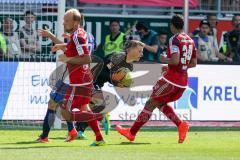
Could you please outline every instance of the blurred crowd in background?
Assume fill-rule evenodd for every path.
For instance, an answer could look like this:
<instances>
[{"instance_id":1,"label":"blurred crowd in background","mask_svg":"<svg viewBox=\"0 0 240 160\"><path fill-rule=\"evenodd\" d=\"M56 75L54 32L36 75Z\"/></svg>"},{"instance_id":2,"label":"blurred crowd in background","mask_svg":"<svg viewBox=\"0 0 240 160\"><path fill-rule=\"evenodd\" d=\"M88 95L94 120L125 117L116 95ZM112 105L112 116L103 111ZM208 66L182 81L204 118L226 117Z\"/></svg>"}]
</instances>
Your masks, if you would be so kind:
<instances>
[{"instance_id":1,"label":"blurred crowd in background","mask_svg":"<svg viewBox=\"0 0 240 160\"><path fill-rule=\"evenodd\" d=\"M14 17L4 15L0 21L1 26L0 35L0 57L1 61L43 61L43 59L47 61L55 61L55 55L49 51L51 46L42 43L42 37L39 36L37 29L36 24L39 19L38 14L35 13L36 9L34 10L28 10L19 18L25 23L21 24L17 24L19 29L14 28L14 23L16 23ZM220 43L217 37L218 33L218 26L219 16L215 13L209 13L204 15L204 19L200 21L198 27L193 32L188 33L193 39L198 50L197 52L198 62L203 63L240 64L240 15L234 14L232 16L232 28L222 35L223 42ZM102 58L103 58L112 53L124 51L124 44L130 39L140 40L145 43L144 54L141 61L144 62L151 62L160 63L159 58L161 54L166 55L166 49L168 45L168 40L171 35L167 29L159 27L159 29L153 28L143 21L139 21L133 22L134 25L124 30L121 25L119 19L109 18L109 29L107 33L103 34L104 36L96 48L94 54ZM221 0L221 8L224 10L228 10L239 11L240 4L239 0ZM209 1L201 0L199 7L202 9L214 10L216 6L214 1ZM79 1L70 0L66 2L67 7L80 5ZM51 8L52 5L48 5L46 12L54 12L57 10ZM45 11L44 7L41 8Z\"/></svg>"}]
</instances>

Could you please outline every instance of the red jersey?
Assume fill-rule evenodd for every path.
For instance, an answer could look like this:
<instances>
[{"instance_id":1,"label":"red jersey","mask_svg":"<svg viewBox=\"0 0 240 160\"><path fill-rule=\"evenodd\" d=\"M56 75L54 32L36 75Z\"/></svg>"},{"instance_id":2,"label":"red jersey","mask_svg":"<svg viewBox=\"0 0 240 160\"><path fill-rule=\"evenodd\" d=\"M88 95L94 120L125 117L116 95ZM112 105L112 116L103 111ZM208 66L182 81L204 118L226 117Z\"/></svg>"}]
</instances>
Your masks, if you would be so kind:
<instances>
[{"instance_id":1,"label":"red jersey","mask_svg":"<svg viewBox=\"0 0 240 160\"><path fill-rule=\"evenodd\" d=\"M181 34L176 34L172 37L170 38L169 43L167 50L167 57L170 58L171 58L172 54L179 54L179 63L177 66L168 64L168 69L166 73L164 74L163 78L168 81L174 85L179 87L181 88L185 88L188 84L188 75L187 70L191 59L196 58L196 49L194 43L194 41L185 33L179 33Z\"/></svg>"},{"instance_id":2,"label":"red jersey","mask_svg":"<svg viewBox=\"0 0 240 160\"><path fill-rule=\"evenodd\" d=\"M65 54L68 57L83 56L84 54L89 55L90 55L88 48L87 32L85 32L85 30L81 28L80 28L74 32L70 37L70 39L68 43L67 44ZM67 67L69 74L69 78L70 84L77 85L86 85L92 83L93 79L89 65L90 64L80 65L76 65L67 63Z\"/></svg>"}]
</instances>

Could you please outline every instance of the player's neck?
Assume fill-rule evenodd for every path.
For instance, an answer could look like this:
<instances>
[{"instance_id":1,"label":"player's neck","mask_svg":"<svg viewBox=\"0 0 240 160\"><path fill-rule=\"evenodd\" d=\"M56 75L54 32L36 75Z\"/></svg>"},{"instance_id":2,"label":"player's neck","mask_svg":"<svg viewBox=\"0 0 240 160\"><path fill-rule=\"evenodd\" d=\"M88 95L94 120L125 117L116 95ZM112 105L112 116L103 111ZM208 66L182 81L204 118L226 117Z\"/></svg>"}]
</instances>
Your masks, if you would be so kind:
<instances>
[{"instance_id":1,"label":"player's neck","mask_svg":"<svg viewBox=\"0 0 240 160\"><path fill-rule=\"evenodd\" d=\"M79 26L77 26L73 28L71 32L68 33L72 34L80 28L82 27Z\"/></svg>"},{"instance_id":2,"label":"player's neck","mask_svg":"<svg viewBox=\"0 0 240 160\"><path fill-rule=\"evenodd\" d=\"M132 63L133 61L131 56L129 55L131 54L126 53L126 62L128 63Z\"/></svg>"}]
</instances>

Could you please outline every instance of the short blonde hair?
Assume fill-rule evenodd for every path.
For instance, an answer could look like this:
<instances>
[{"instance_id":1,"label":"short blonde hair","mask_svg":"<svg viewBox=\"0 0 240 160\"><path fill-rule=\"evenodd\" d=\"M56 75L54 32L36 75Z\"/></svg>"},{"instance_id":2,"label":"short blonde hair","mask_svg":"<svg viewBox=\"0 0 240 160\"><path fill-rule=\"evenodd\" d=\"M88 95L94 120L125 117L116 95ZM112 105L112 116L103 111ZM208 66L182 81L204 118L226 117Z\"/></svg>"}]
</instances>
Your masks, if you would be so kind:
<instances>
[{"instance_id":1,"label":"short blonde hair","mask_svg":"<svg viewBox=\"0 0 240 160\"><path fill-rule=\"evenodd\" d=\"M142 42L137 40L132 40L128 41L125 45L125 48L126 50L130 48L134 48L138 46L140 46L144 47L146 45Z\"/></svg>"},{"instance_id":2,"label":"short blonde hair","mask_svg":"<svg viewBox=\"0 0 240 160\"><path fill-rule=\"evenodd\" d=\"M69 13L72 13L73 15L73 20L76 21L81 22L81 12L80 14L79 10L73 8L68 10L65 12L65 15Z\"/></svg>"}]
</instances>

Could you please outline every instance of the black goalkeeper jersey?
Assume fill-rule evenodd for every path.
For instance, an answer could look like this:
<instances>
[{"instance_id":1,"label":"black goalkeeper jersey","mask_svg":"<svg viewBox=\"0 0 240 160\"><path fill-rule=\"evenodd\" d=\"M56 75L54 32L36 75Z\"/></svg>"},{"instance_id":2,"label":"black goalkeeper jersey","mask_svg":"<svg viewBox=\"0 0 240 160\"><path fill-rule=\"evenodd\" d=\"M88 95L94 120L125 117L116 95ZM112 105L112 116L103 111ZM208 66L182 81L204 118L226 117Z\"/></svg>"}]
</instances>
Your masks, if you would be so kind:
<instances>
[{"instance_id":1,"label":"black goalkeeper jersey","mask_svg":"<svg viewBox=\"0 0 240 160\"><path fill-rule=\"evenodd\" d=\"M113 53L104 58L103 62L98 61L96 62L94 57L92 61L98 64L93 68L92 67L92 71L94 78L94 86L98 88L99 88L103 87L104 83L108 82L114 85L115 86L116 84L111 81L111 74L117 71L119 70L117 69L123 68L121 67L127 68L131 71L133 71L133 64L131 63L127 63L126 60L126 53L124 52L120 53Z\"/></svg>"}]
</instances>

